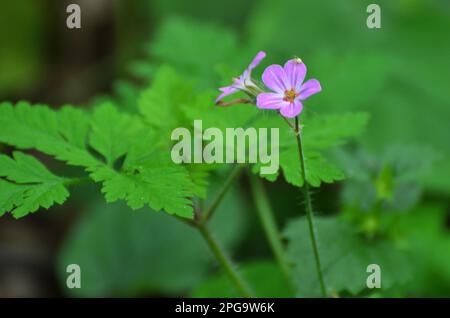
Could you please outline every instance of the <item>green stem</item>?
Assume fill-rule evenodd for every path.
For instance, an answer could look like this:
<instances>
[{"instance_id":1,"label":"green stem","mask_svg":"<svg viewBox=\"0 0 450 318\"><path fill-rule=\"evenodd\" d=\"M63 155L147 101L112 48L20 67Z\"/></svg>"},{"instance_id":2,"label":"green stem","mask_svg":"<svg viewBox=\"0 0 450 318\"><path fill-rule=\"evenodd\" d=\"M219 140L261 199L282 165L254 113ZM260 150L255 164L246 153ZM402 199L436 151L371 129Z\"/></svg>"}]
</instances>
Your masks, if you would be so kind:
<instances>
[{"instance_id":1,"label":"green stem","mask_svg":"<svg viewBox=\"0 0 450 318\"><path fill-rule=\"evenodd\" d=\"M238 176L243 166L238 165L233 168L233 170L228 177L218 195L213 202L210 207L203 212L197 211L196 215L200 215L199 219L190 220L179 217L176 218L198 230L208 245L208 246L218 262L219 262L223 269L237 289L243 297L253 297L252 293L245 282L240 276L233 266L232 262L222 249L209 230L206 224L222 201L225 195L231 186L236 177Z\"/></svg>"},{"instance_id":2,"label":"green stem","mask_svg":"<svg viewBox=\"0 0 450 318\"><path fill-rule=\"evenodd\" d=\"M252 293L247 285L236 270L233 265L231 261L224 252L207 227L203 224L197 224L197 228L207 243L214 255L221 265L225 272L234 284L239 292L244 297L253 297Z\"/></svg>"},{"instance_id":3,"label":"green stem","mask_svg":"<svg viewBox=\"0 0 450 318\"><path fill-rule=\"evenodd\" d=\"M221 190L208 209L207 209L201 214L200 221L202 223L204 223L211 218L212 215L215 211L222 201L225 195L233 183L235 179L240 173L243 167L242 165L235 165L235 166L230 174L226 180Z\"/></svg>"},{"instance_id":4,"label":"green stem","mask_svg":"<svg viewBox=\"0 0 450 318\"><path fill-rule=\"evenodd\" d=\"M316 267L322 293L323 297L327 297L327 294L324 281L319 254L314 226L313 221L313 212L311 198L310 194L309 185L306 178L306 168L304 152L302 142L298 116L295 119L295 130L299 154L300 163L301 167L301 172L304 183L303 188L303 192L306 203L306 209L310 235L313 250L315 259Z\"/></svg>"},{"instance_id":5,"label":"green stem","mask_svg":"<svg viewBox=\"0 0 450 318\"><path fill-rule=\"evenodd\" d=\"M276 221L262 183L259 178L255 176L250 172L249 174L250 186L253 198L258 216L261 222L267 238L275 258L279 265L286 280L293 291L295 290L292 281L291 269L285 253L281 235L276 224Z\"/></svg>"}]
</instances>

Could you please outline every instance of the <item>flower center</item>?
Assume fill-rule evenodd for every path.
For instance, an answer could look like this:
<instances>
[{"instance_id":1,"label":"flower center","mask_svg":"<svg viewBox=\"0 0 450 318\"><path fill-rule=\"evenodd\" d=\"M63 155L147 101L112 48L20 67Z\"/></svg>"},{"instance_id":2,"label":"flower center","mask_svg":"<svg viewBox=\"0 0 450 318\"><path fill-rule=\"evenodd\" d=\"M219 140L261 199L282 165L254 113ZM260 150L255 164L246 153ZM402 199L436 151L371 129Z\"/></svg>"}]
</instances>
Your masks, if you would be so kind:
<instances>
[{"instance_id":1,"label":"flower center","mask_svg":"<svg viewBox=\"0 0 450 318\"><path fill-rule=\"evenodd\" d=\"M290 90L286 90L284 94L285 94L284 98L282 99L285 101L292 103L296 97L297 96L296 92L292 89Z\"/></svg>"}]
</instances>

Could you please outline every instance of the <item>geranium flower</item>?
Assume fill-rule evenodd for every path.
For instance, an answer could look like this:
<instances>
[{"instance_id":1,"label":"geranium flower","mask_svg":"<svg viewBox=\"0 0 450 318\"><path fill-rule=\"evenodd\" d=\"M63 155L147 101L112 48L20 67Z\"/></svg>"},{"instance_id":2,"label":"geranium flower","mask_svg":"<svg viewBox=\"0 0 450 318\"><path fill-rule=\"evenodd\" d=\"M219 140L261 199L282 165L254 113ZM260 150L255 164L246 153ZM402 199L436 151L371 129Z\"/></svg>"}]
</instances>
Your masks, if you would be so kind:
<instances>
[{"instance_id":1,"label":"geranium flower","mask_svg":"<svg viewBox=\"0 0 450 318\"><path fill-rule=\"evenodd\" d=\"M288 61L283 67L279 65L272 65L266 68L262 76L262 79L265 85L274 92L264 93L260 93L257 97L257 107L264 109L278 109L283 117L290 118L295 117L301 113L303 108L302 101L308 98L308 97L321 91L321 84L315 79L311 79L303 83L307 70L306 66L299 58L295 58Z\"/></svg>"},{"instance_id":2,"label":"geranium flower","mask_svg":"<svg viewBox=\"0 0 450 318\"><path fill-rule=\"evenodd\" d=\"M250 64L246 70L238 78L234 78L232 85L220 88L220 91L222 91L222 95L221 93L216 100L216 103L218 103L225 97L239 91L244 91L252 95L256 95L256 92L260 91L259 87L252 81L251 76L251 72L261 61L261 60L265 58L266 52L260 51L255 57Z\"/></svg>"}]
</instances>

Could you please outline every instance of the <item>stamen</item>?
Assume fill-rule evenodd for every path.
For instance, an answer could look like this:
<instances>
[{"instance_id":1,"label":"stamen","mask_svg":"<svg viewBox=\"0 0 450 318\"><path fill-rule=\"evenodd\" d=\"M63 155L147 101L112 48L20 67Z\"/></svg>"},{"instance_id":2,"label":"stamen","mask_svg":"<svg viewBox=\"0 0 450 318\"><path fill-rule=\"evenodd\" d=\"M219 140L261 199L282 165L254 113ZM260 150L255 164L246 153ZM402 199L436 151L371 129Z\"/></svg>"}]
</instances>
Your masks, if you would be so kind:
<instances>
[{"instance_id":1,"label":"stamen","mask_svg":"<svg viewBox=\"0 0 450 318\"><path fill-rule=\"evenodd\" d=\"M284 94L286 95L284 96L283 100L291 103L294 102L294 101L297 96L296 92L292 89L290 90L286 90Z\"/></svg>"}]
</instances>

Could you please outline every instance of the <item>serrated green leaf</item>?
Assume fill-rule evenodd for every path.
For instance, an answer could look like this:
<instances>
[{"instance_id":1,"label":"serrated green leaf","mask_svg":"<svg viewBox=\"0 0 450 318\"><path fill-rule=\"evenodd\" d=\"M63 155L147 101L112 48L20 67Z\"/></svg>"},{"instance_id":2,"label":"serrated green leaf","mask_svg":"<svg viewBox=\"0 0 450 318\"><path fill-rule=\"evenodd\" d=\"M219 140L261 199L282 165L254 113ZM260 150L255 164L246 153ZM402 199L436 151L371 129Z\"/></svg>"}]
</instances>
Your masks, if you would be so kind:
<instances>
[{"instance_id":1,"label":"serrated green leaf","mask_svg":"<svg viewBox=\"0 0 450 318\"><path fill-rule=\"evenodd\" d=\"M97 182L103 182L102 191L105 195L107 202L114 202L120 199L125 200L132 209L138 209L147 204L156 211L163 210L169 213L188 218L193 218L193 210L190 199L193 194L193 186L188 171L183 167L175 164L166 158L166 154L160 155L155 154L152 158L135 165L129 166L127 171L120 172L106 166L100 167L91 172L91 177Z\"/></svg>"},{"instance_id":2,"label":"serrated green leaf","mask_svg":"<svg viewBox=\"0 0 450 318\"><path fill-rule=\"evenodd\" d=\"M314 116L306 120L303 130L304 132L303 136L304 144L306 149L326 149L344 144L348 139L359 135L363 132L369 121L369 113L359 112L357 113L352 113Z\"/></svg>"},{"instance_id":3,"label":"serrated green leaf","mask_svg":"<svg viewBox=\"0 0 450 318\"><path fill-rule=\"evenodd\" d=\"M56 203L63 204L70 194L65 186L66 179L53 175L46 167L33 157L19 152L14 152L13 159L5 155L0 155L0 177L6 177L10 182L0 179L0 216L7 212L11 212L14 217L19 218L36 211L41 207L47 209Z\"/></svg>"},{"instance_id":4,"label":"serrated green leaf","mask_svg":"<svg viewBox=\"0 0 450 318\"><path fill-rule=\"evenodd\" d=\"M61 181L63 179L54 175L42 164L38 160L32 156L17 151L13 153L13 158L4 155L0 155L0 176L8 177L8 179L17 183L37 183L57 181Z\"/></svg>"},{"instance_id":5,"label":"serrated green leaf","mask_svg":"<svg viewBox=\"0 0 450 318\"><path fill-rule=\"evenodd\" d=\"M98 160L87 151L85 144L89 128L89 118L83 111L68 107L56 112L45 106L37 105L31 106L26 102L20 102L14 107L9 103L4 103L0 104L0 142L14 146L21 149L36 149L44 153L54 156L59 160L66 161L68 164L86 167L98 165Z\"/></svg>"},{"instance_id":6,"label":"serrated green leaf","mask_svg":"<svg viewBox=\"0 0 450 318\"><path fill-rule=\"evenodd\" d=\"M20 148L34 148L74 165L81 165L89 171L94 181L103 183L103 191L109 203L123 198L133 208L138 208L148 203L155 210L163 209L169 213L192 218L192 206L189 198L202 189L194 187L189 175L184 167L175 165L168 159L162 160L163 155L140 158L144 150L151 154L159 146L149 141L151 135L140 120L127 114L120 113L108 102L95 108L91 121L84 112L68 107L56 112L44 106L31 106L26 103L20 103L15 107L7 103L0 106L0 140ZM58 196L57 202L61 202L64 194L61 187L42 187L32 193L28 190L28 196L41 200L43 206L49 205L48 197L52 195ZM116 159L128 155L122 170L116 171L114 165ZM107 165L89 152L86 143L88 139L91 147L104 157ZM29 177L43 172L35 168L35 171L24 171L22 178ZM168 158L168 150L161 153ZM36 209L37 205L29 208Z\"/></svg>"},{"instance_id":7,"label":"serrated green leaf","mask_svg":"<svg viewBox=\"0 0 450 318\"><path fill-rule=\"evenodd\" d=\"M211 172L215 167L213 165L191 164L184 165L188 172L193 185L193 193L197 196L202 199L206 198L207 192L208 187L211 181L209 181Z\"/></svg>"},{"instance_id":8,"label":"serrated green leaf","mask_svg":"<svg viewBox=\"0 0 450 318\"><path fill-rule=\"evenodd\" d=\"M318 152L310 151L305 153L306 178L309 184L315 187L320 187L321 182L330 183L344 179L344 175L342 171L327 161L323 155ZM297 147L283 152L280 155L280 165L284 176L287 182L295 186L301 187L304 183L301 173L301 169Z\"/></svg>"},{"instance_id":9,"label":"serrated green leaf","mask_svg":"<svg viewBox=\"0 0 450 318\"><path fill-rule=\"evenodd\" d=\"M69 196L69 193L67 189L62 183L54 182L52 183L43 183L38 185L32 186L23 193L23 200L19 206L18 206L11 212L15 218L19 218L25 216L30 213L37 211L41 207L46 209L50 208L53 204L63 204Z\"/></svg>"},{"instance_id":10,"label":"serrated green leaf","mask_svg":"<svg viewBox=\"0 0 450 318\"><path fill-rule=\"evenodd\" d=\"M189 81L178 74L171 67L163 66L158 71L150 87L143 91L138 101L139 110L145 120L151 127L161 129L165 132L180 126L179 122L182 118L181 106L191 100L193 95L192 86Z\"/></svg>"},{"instance_id":11,"label":"serrated green leaf","mask_svg":"<svg viewBox=\"0 0 450 318\"><path fill-rule=\"evenodd\" d=\"M26 185L19 185L9 182L5 181L4 179L0 179L0 216L7 212L12 211L16 206L20 206L23 201L24 192L30 187Z\"/></svg>"},{"instance_id":12,"label":"serrated green leaf","mask_svg":"<svg viewBox=\"0 0 450 318\"><path fill-rule=\"evenodd\" d=\"M349 138L357 136L362 132L368 121L368 115L365 113L352 113L354 114L332 115L317 115L310 117L306 116L301 122L302 126L302 142L304 147L306 174L306 178L309 184L315 187L319 187L322 182L328 183L343 180L345 176L342 170L325 158L321 151L344 144ZM279 127L280 143L279 157L280 159L280 167L283 173L285 180L292 185L301 187L304 183L302 176L298 148L295 135L288 125L278 118L265 118L258 120L257 127ZM270 181L275 181L279 174L279 172L269 175L260 175ZM262 165L258 164L253 167L253 172L258 173Z\"/></svg>"},{"instance_id":13,"label":"serrated green leaf","mask_svg":"<svg viewBox=\"0 0 450 318\"><path fill-rule=\"evenodd\" d=\"M137 129L138 123L133 121L130 115L123 113L119 113L112 103L105 103L96 107L93 113L91 124L92 130L91 134L89 136L90 145L104 157L108 165L113 165L116 160L127 152L133 140L129 139L134 137L130 135L130 131Z\"/></svg>"},{"instance_id":14,"label":"serrated green leaf","mask_svg":"<svg viewBox=\"0 0 450 318\"><path fill-rule=\"evenodd\" d=\"M280 165L287 182L297 186L303 185L295 135L280 117L263 114L255 106L243 105L227 108L211 106L213 93L206 93L201 95L191 104L184 108L187 117L192 120L202 119L203 129L210 127L217 127L225 134L225 129L234 127L273 128L278 128L280 137ZM321 116L316 116L306 119L305 135L303 139L306 143L305 148L307 167L306 175L310 184L317 187L323 182L330 183L344 179L344 175L342 171L326 160L324 156L314 149L324 149L343 144L351 137L358 135L362 132L368 120L368 116L365 112L352 114ZM277 179L278 173L264 176L267 180L272 181ZM259 172L261 164L257 163L253 168L253 172Z\"/></svg>"}]
</instances>

